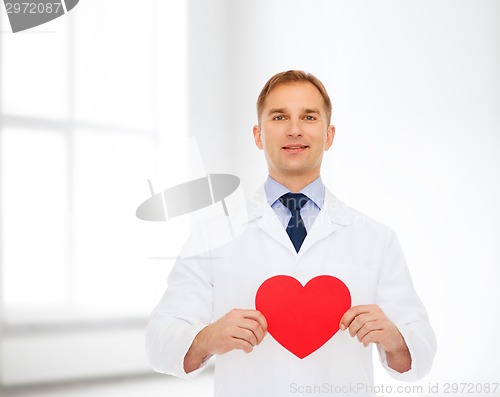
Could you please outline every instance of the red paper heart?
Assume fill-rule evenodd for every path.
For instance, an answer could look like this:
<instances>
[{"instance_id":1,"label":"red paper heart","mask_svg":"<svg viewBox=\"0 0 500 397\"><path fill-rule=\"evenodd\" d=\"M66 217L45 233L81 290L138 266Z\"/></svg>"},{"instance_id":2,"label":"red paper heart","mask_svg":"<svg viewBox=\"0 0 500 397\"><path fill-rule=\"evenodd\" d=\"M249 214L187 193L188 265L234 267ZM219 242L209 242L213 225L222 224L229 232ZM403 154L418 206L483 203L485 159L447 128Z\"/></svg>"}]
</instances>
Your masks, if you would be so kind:
<instances>
[{"instance_id":1,"label":"red paper heart","mask_svg":"<svg viewBox=\"0 0 500 397\"><path fill-rule=\"evenodd\" d=\"M292 277L283 275L279 275L267 279L258 289L255 300L256 307L264 316L268 323L268 331L278 343L301 359L311 354L325 344L339 329L339 323L344 313L350 308L351 298L349 290L345 284L337 278L327 275L323 275L313 278L303 287L299 281Z\"/></svg>"}]
</instances>

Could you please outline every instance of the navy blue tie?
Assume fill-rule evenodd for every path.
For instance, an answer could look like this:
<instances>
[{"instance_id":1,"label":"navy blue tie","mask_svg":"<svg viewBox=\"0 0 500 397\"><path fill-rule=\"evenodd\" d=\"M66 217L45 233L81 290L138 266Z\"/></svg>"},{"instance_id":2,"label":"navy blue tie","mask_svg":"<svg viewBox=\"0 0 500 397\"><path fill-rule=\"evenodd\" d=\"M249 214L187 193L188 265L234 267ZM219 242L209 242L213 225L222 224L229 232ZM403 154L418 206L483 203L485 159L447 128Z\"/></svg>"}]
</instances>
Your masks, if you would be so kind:
<instances>
[{"instance_id":1,"label":"navy blue tie","mask_svg":"<svg viewBox=\"0 0 500 397\"><path fill-rule=\"evenodd\" d=\"M287 193L279 198L280 202L290 210L291 214L291 218L287 226L286 230L297 252L298 252L307 234L302 217L301 218L300 212L301 208L306 204L309 198L303 194L299 193Z\"/></svg>"}]
</instances>

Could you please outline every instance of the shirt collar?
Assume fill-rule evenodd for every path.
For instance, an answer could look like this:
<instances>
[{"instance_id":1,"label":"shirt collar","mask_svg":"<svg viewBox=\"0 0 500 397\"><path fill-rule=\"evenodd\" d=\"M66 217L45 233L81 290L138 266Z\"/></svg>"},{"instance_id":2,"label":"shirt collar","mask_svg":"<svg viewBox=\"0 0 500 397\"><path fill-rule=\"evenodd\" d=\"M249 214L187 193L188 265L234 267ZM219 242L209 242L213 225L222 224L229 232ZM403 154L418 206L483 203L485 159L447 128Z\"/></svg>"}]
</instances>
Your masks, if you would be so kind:
<instances>
[{"instance_id":1,"label":"shirt collar","mask_svg":"<svg viewBox=\"0 0 500 397\"><path fill-rule=\"evenodd\" d=\"M324 185L320 176L308 185L303 188L299 193L303 193L320 209L322 208L324 203L325 197L325 189ZM268 176L267 180L265 181L264 186L265 192L270 206L273 206L276 201L284 194L290 192L290 190L272 178L273 177Z\"/></svg>"}]
</instances>

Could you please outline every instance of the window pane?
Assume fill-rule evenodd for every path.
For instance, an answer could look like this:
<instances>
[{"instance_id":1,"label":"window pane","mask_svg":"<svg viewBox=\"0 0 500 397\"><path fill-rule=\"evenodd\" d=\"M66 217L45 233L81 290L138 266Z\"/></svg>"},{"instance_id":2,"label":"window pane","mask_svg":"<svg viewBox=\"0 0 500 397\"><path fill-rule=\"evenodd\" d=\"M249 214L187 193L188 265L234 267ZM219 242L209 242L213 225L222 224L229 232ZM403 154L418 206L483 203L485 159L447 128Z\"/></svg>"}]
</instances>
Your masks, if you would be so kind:
<instances>
[{"instance_id":1,"label":"window pane","mask_svg":"<svg viewBox=\"0 0 500 397\"><path fill-rule=\"evenodd\" d=\"M26 131L18 129L7 129L2 132L0 145L1 151L1 200L2 234L3 287L6 307L60 305L68 300L68 285L69 273L67 249L68 245L68 227L67 172L66 142L62 133L47 131Z\"/></svg>"},{"instance_id":2,"label":"window pane","mask_svg":"<svg viewBox=\"0 0 500 397\"><path fill-rule=\"evenodd\" d=\"M1 79L2 111L7 114L28 115L32 117L53 118L65 118L68 110L68 102L67 98L68 90L68 21L67 17L62 17L29 31L12 34L6 33L0 35L1 45ZM11 25L2 24L2 30L9 30Z\"/></svg>"},{"instance_id":3,"label":"window pane","mask_svg":"<svg viewBox=\"0 0 500 397\"><path fill-rule=\"evenodd\" d=\"M103 132L90 130L77 130L74 141L75 167L73 177L74 182L75 268L75 294L77 306L82 309L147 314L151 308L151 282L154 277L148 257L155 242L153 235L154 229L147 226L151 223L138 220L135 215L136 207L149 196L147 178L151 176L154 154L152 140L148 135Z\"/></svg>"},{"instance_id":4,"label":"window pane","mask_svg":"<svg viewBox=\"0 0 500 397\"><path fill-rule=\"evenodd\" d=\"M112 0L108 1L87 2L84 6L80 6L74 16L77 20L73 50L75 55L75 112L78 122L119 125L129 128L151 129L154 118L154 87L155 69L153 24L151 22L154 16L153 2L141 2L139 7L137 2L130 0Z\"/></svg>"}]
</instances>

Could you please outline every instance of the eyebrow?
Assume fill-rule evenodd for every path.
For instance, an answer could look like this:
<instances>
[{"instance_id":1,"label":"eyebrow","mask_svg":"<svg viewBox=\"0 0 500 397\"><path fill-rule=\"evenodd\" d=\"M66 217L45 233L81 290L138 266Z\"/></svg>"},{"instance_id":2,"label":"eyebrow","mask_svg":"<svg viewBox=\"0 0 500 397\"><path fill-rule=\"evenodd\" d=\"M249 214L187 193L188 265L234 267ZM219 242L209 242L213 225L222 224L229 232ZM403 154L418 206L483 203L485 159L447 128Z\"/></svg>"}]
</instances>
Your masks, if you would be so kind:
<instances>
[{"instance_id":1,"label":"eyebrow","mask_svg":"<svg viewBox=\"0 0 500 397\"><path fill-rule=\"evenodd\" d=\"M268 114L271 115L279 113L287 113L287 110L284 108L275 108L269 110ZM303 112L306 114L320 114L320 110L316 108L304 108Z\"/></svg>"},{"instance_id":2,"label":"eyebrow","mask_svg":"<svg viewBox=\"0 0 500 397\"><path fill-rule=\"evenodd\" d=\"M269 109L271 110L267 113L270 115L272 115L278 113L286 113L286 109L284 108L276 108L272 109Z\"/></svg>"},{"instance_id":3,"label":"eyebrow","mask_svg":"<svg viewBox=\"0 0 500 397\"><path fill-rule=\"evenodd\" d=\"M320 114L320 113L319 109L315 108L305 108L304 111L305 114Z\"/></svg>"}]
</instances>

